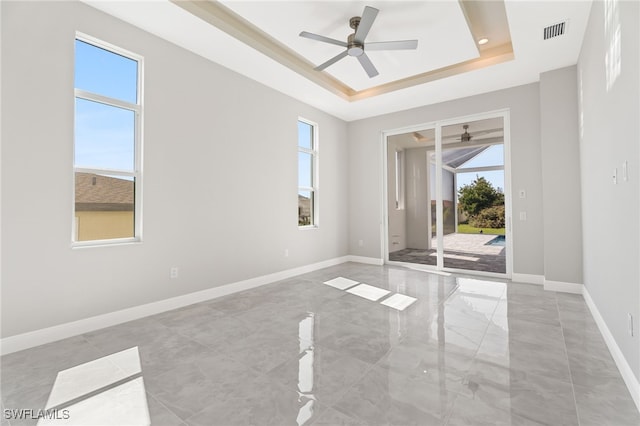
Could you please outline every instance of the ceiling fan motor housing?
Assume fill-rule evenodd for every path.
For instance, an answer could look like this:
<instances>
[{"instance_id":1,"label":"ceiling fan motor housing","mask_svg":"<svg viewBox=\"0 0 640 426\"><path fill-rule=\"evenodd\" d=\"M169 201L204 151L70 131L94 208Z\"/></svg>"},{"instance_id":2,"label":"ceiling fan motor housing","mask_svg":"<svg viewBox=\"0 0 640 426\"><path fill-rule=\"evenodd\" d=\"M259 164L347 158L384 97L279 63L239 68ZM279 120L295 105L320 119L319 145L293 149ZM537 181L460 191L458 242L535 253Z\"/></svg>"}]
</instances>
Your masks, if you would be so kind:
<instances>
[{"instance_id":1,"label":"ceiling fan motor housing","mask_svg":"<svg viewBox=\"0 0 640 426\"><path fill-rule=\"evenodd\" d=\"M347 52L349 56L357 57L362 55L364 52L364 44L360 43L355 40L355 33L348 35L348 43Z\"/></svg>"}]
</instances>

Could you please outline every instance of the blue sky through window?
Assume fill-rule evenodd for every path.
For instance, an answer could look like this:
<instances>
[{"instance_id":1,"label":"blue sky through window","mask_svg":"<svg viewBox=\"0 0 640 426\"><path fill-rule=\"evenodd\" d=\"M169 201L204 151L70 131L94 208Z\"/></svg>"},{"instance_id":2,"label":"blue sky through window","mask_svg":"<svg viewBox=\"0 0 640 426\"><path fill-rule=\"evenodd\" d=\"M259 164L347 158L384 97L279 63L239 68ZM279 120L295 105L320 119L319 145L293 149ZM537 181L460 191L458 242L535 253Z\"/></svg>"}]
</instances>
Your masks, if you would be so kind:
<instances>
[{"instance_id":1,"label":"blue sky through window","mask_svg":"<svg viewBox=\"0 0 640 426\"><path fill-rule=\"evenodd\" d=\"M459 169L480 167L499 166L504 166L504 144L492 145L475 157L471 159L459 167ZM462 186L470 184L475 180L477 176L483 176L496 188L501 188L504 192L504 170L496 171L471 172L467 173L457 173L457 189L459 190Z\"/></svg>"},{"instance_id":2,"label":"blue sky through window","mask_svg":"<svg viewBox=\"0 0 640 426\"><path fill-rule=\"evenodd\" d=\"M76 167L95 168L103 168L133 171L135 166L134 148L135 144L135 116L133 111L118 108L96 102L77 98L76 102L75 149L75 163Z\"/></svg>"},{"instance_id":3,"label":"blue sky through window","mask_svg":"<svg viewBox=\"0 0 640 426\"><path fill-rule=\"evenodd\" d=\"M135 170L135 115L133 111L76 97L75 132L75 166L87 168L104 168L131 171ZM77 39L75 45L75 87L91 93L101 95L134 104L137 102L138 62Z\"/></svg>"},{"instance_id":4,"label":"blue sky through window","mask_svg":"<svg viewBox=\"0 0 640 426\"><path fill-rule=\"evenodd\" d=\"M76 39L75 48L75 88L135 104L137 100L137 72L138 62L120 55Z\"/></svg>"},{"instance_id":5,"label":"blue sky through window","mask_svg":"<svg viewBox=\"0 0 640 426\"><path fill-rule=\"evenodd\" d=\"M298 154L298 187L311 187L313 183L313 155L299 151ZM298 121L298 146L304 148L309 149L313 149L313 126L302 121ZM299 194L307 197L309 193L304 193L300 190Z\"/></svg>"}]
</instances>

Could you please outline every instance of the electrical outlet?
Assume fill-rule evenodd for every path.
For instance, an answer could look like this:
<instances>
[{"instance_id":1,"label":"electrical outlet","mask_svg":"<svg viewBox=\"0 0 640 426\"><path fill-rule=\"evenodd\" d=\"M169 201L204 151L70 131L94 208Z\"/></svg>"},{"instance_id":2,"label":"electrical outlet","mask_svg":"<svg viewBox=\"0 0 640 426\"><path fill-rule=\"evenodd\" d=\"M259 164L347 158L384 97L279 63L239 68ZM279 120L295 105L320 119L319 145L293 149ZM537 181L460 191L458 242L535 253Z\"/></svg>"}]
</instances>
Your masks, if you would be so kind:
<instances>
[{"instance_id":1,"label":"electrical outlet","mask_svg":"<svg viewBox=\"0 0 640 426\"><path fill-rule=\"evenodd\" d=\"M613 173L612 180L613 178L613 184L617 184L617 168L614 168Z\"/></svg>"},{"instance_id":2,"label":"electrical outlet","mask_svg":"<svg viewBox=\"0 0 640 426\"><path fill-rule=\"evenodd\" d=\"M630 336L633 337L634 335L634 328L633 317L631 313L628 313L628 331Z\"/></svg>"},{"instance_id":3,"label":"electrical outlet","mask_svg":"<svg viewBox=\"0 0 640 426\"><path fill-rule=\"evenodd\" d=\"M520 211L519 216L520 221L525 221L527 220L527 216L526 212L521 212Z\"/></svg>"},{"instance_id":4,"label":"electrical outlet","mask_svg":"<svg viewBox=\"0 0 640 426\"><path fill-rule=\"evenodd\" d=\"M623 181L626 182L629 180L628 169L628 161L625 160L622 165L622 173Z\"/></svg>"},{"instance_id":5,"label":"electrical outlet","mask_svg":"<svg viewBox=\"0 0 640 426\"><path fill-rule=\"evenodd\" d=\"M175 279L173 278L178 278L178 274L179 270L178 267L171 267L170 272L170 278Z\"/></svg>"}]
</instances>

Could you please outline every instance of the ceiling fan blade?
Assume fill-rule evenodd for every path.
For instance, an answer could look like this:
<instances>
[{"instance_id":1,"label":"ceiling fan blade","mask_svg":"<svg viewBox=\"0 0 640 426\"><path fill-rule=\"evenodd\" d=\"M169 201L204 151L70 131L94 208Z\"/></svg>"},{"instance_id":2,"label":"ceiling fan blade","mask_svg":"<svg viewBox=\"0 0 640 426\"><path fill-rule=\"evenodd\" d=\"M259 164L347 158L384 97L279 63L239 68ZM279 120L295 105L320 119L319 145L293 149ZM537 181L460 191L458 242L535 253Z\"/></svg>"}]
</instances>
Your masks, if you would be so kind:
<instances>
[{"instance_id":1,"label":"ceiling fan blade","mask_svg":"<svg viewBox=\"0 0 640 426\"><path fill-rule=\"evenodd\" d=\"M398 41L374 42L366 43L366 50L373 50L377 51L384 50L408 50L417 49L418 40L402 40Z\"/></svg>"},{"instance_id":2,"label":"ceiling fan blade","mask_svg":"<svg viewBox=\"0 0 640 426\"><path fill-rule=\"evenodd\" d=\"M360 63L367 73L370 78L372 78L378 75L379 73L373 64L370 60L366 53L363 53L363 54L357 57Z\"/></svg>"},{"instance_id":3,"label":"ceiling fan blade","mask_svg":"<svg viewBox=\"0 0 640 426\"><path fill-rule=\"evenodd\" d=\"M364 10L359 24L355 33L354 40L360 43L364 43L366 37L378 14L379 10L372 7L366 6Z\"/></svg>"},{"instance_id":4,"label":"ceiling fan blade","mask_svg":"<svg viewBox=\"0 0 640 426\"><path fill-rule=\"evenodd\" d=\"M342 59L348 55L347 51L345 50L339 54L320 65L319 65L315 68L313 68L317 71L321 71L328 67L329 66Z\"/></svg>"},{"instance_id":5,"label":"ceiling fan blade","mask_svg":"<svg viewBox=\"0 0 640 426\"><path fill-rule=\"evenodd\" d=\"M299 34L300 38L301 37L323 42L340 46L345 47L347 47L347 43L342 41L323 36L316 34L304 31Z\"/></svg>"},{"instance_id":6,"label":"ceiling fan blade","mask_svg":"<svg viewBox=\"0 0 640 426\"><path fill-rule=\"evenodd\" d=\"M499 132L503 131L503 128L496 128L494 129L490 129L475 131L471 132L472 135L475 136L483 135L493 133Z\"/></svg>"}]
</instances>

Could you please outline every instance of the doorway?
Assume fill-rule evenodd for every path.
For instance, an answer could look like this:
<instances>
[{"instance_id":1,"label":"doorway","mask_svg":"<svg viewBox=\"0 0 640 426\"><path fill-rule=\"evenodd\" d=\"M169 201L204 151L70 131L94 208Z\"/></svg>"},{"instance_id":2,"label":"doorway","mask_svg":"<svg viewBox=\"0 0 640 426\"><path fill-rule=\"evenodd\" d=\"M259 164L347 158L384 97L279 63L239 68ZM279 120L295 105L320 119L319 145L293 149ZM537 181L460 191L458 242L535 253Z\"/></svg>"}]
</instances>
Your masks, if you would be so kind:
<instances>
[{"instance_id":1,"label":"doorway","mask_svg":"<svg viewBox=\"0 0 640 426\"><path fill-rule=\"evenodd\" d=\"M386 179L385 252L387 262L418 265L427 269L459 271L472 274L511 276L511 252L509 158L509 133L508 110L426 124L384 133Z\"/></svg>"}]
</instances>

